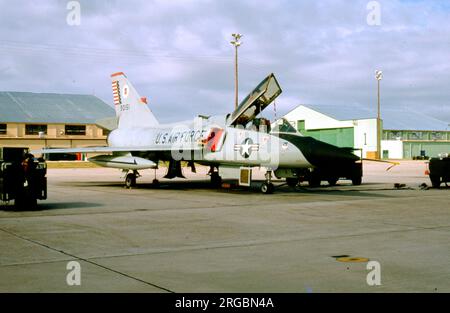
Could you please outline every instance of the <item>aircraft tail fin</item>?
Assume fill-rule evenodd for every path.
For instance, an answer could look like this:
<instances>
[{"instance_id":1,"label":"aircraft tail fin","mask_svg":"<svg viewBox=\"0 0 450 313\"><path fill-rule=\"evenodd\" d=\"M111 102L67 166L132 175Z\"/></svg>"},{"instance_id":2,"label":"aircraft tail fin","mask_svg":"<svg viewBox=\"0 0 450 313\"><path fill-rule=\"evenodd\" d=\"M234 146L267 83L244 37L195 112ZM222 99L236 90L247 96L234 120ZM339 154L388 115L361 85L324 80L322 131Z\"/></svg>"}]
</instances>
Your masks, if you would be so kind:
<instances>
[{"instance_id":1,"label":"aircraft tail fin","mask_svg":"<svg viewBox=\"0 0 450 313\"><path fill-rule=\"evenodd\" d=\"M145 127L149 127L159 125L157 120L148 106L146 98L140 97L139 95L126 76L122 71L111 75L112 83L113 96L116 113L118 120L118 128Z\"/></svg>"}]
</instances>

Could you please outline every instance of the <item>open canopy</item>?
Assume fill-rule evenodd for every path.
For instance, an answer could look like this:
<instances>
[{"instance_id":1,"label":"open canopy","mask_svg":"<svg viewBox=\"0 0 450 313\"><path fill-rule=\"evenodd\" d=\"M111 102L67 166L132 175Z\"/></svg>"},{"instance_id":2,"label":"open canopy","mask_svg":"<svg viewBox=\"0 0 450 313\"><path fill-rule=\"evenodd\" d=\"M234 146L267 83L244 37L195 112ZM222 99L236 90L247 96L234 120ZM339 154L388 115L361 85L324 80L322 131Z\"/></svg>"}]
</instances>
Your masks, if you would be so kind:
<instances>
[{"instance_id":1,"label":"open canopy","mask_svg":"<svg viewBox=\"0 0 450 313\"><path fill-rule=\"evenodd\" d=\"M273 73L271 73L243 100L237 108L231 115L229 121L229 125L244 125L255 118L258 114L266 108L282 91Z\"/></svg>"}]
</instances>

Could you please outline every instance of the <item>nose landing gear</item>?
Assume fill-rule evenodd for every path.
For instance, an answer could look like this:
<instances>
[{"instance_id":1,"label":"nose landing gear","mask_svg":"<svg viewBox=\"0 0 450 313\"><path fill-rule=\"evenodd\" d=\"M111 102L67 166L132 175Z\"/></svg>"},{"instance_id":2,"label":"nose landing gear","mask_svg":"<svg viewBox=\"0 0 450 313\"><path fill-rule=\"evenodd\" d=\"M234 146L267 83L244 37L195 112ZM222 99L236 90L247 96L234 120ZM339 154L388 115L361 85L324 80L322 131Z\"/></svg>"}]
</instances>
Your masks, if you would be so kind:
<instances>
[{"instance_id":1,"label":"nose landing gear","mask_svg":"<svg viewBox=\"0 0 450 313\"><path fill-rule=\"evenodd\" d=\"M267 171L265 175L266 181L262 183L260 189L263 194L271 194L273 193L275 188L272 182L271 181L272 171Z\"/></svg>"}]
</instances>

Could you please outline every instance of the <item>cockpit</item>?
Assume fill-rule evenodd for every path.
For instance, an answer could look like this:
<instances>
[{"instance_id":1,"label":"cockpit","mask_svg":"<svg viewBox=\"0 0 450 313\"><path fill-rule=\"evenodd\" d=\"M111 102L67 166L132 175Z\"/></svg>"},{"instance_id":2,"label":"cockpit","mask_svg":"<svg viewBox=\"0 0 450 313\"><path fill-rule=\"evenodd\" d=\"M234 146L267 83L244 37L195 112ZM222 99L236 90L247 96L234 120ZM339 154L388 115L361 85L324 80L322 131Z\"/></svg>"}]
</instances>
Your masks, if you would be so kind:
<instances>
[{"instance_id":1,"label":"cockpit","mask_svg":"<svg viewBox=\"0 0 450 313\"><path fill-rule=\"evenodd\" d=\"M267 133L271 131L271 124L269 120L263 117L257 117L274 99L280 95L282 91L273 73L272 73L263 80L240 104L235 111L227 116L227 123L229 126Z\"/></svg>"},{"instance_id":2,"label":"cockpit","mask_svg":"<svg viewBox=\"0 0 450 313\"><path fill-rule=\"evenodd\" d=\"M288 122L285 118L281 118L274 123L273 128L271 131L273 133L285 133L300 134L292 125L292 124Z\"/></svg>"}]
</instances>

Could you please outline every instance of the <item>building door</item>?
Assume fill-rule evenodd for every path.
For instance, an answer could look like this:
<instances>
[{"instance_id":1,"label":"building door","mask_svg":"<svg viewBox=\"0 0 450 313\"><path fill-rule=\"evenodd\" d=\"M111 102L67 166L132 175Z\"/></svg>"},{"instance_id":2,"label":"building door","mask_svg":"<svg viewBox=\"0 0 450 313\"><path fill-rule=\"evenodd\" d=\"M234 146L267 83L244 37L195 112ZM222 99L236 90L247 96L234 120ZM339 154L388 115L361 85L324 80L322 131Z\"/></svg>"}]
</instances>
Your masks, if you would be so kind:
<instances>
[{"instance_id":1,"label":"building door","mask_svg":"<svg viewBox=\"0 0 450 313\"><path fill-rule=\"evenodd\" d=\"M404 142L403 143L403 158L406 159L410 159L412 158L411 154L412 148L410 143Z\"/></svg>"},{"instance_id":2,"label":"building door","mask_svg":"<svg viewBox=\"0 0 450 313\"><path fill-rule=\"evenodd\" d=\"M305 128L305 120L299 120L297 123L297 129L300 133L304 134Z\"/></svg>"}]
</instances>

